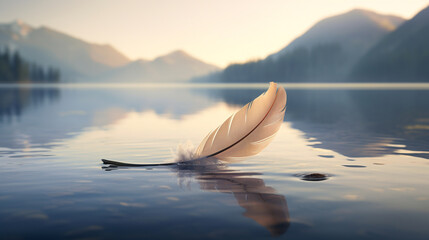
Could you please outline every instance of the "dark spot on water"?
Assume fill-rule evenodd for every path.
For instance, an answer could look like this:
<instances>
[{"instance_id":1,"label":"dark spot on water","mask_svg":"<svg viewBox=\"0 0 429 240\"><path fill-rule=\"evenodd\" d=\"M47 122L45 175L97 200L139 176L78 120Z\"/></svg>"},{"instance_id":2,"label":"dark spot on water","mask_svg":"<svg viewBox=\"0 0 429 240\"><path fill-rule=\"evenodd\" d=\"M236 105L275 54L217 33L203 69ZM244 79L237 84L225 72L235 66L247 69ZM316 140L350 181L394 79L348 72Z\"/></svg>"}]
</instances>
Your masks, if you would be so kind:
<instances>
[{"instance_id":1,"label":"dark spot on water","mask_svg":"<svg viewBox=\"0 0 429 240\"><path fill-rule=\"evenodd\" d=\"M372 163L375 165L384 165L384 163Z\"/></svg>"},{"instance_id":2,"label":"dark spot on water","mask_svg":"<svg viewBox=\"0 0 429 240\"><path fill-rule=\"evenodd\" d=\"M106 171L108 171L117 170L118 168L118 166L114 165L110 165L108 166L102 166L101 168Z\"/></svg>"},{"instance_id":3,"label":"dark spot on water","mask_svg":"<svg viewBox=\"0 0 429 240\"><path fill-rule=\"evenodd\" d=\"M334 158L334 156L332 155L318 155L319 157L330 158Z\"/></svg>"},{"instance_id":4,"label":"dark spot on water","mask_svg":"<svg viewBox=\"0 0 429 240\"><path fill-rule=\"evenodd\" d=\"M357 161L354 159L349 158L346 160L351 161Z\"/></svg>"},{"instance_id":5,"label":"dark spot on water","mask_svg":"<svg viewBox=\"0 0 429 240\"><path fill-rule=\"evenodd\" d=\"M367 166L361 165L341 165L345 167L358 168L364 168Z\"/></svg>"},{"instance_id":6,"label":"dark spot on water","mask_svg":"<svg viewBox=\"0 0 429 240\"><path fill-rule=\"evenodd\" d=\"M294 175L297 176L301 178L301 180L308 181L323 181L328 179L328 175L327 174L319 173L308 173L304 174L298 174Z\"/></svg>"}]
</instances>

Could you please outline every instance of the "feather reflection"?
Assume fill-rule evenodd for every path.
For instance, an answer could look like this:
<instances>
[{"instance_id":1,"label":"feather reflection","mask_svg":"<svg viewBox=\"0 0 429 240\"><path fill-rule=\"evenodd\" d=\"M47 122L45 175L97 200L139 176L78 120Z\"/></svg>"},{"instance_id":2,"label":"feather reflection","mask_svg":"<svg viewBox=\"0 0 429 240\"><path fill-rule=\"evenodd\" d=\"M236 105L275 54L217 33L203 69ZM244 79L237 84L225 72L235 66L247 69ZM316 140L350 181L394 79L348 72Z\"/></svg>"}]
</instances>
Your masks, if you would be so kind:
<instances>
[{"instance_id":1,"label":"feather reflection","mask_svg":"<svg viewBox=\"0 0 429 240\"><path fill-rule=\"evenodd\" d=\"M226 193L234 196L239 206L245 209L244 216L253 220L265 228L274 236L278 236L284 234L288 229L290 222L289 213L287 203L285 196L278 194L274 188L266 186L264 180L256 177L262 173L248 172L244 172L228 169L228 167L215 158L194 160L187 163L183 162L170 167L177 174L180 186L190 186L190 182L194 179L197 181L201 189L205 191ZM137 167L127 167L110 165L101 167L106 171L134 168Z\"/></svg>"},{"instance_id":2,"label":"feather reflection","mask_svg":"<svg viewBox=\"0 0 429 240\"><path fill-rule=\"evenodd\" d=\"M260 175L260 173L248 172L242 172L234 170L229 170L225 165L219 164L208 164L198 165L194 164L190 165L185 164L176 166L175 171L177 171L179 180L182 185L191 179L196 179L201 189L205 191L226 193L234 196L239 206L245 209L244 216L253 220L270 231L272 235L276 236L284 234L288 228L290 223L289 214L287 203L285 196L278 194L274 188L265 185L265 181L254 176Z\"/></svg>"}]
</instances>

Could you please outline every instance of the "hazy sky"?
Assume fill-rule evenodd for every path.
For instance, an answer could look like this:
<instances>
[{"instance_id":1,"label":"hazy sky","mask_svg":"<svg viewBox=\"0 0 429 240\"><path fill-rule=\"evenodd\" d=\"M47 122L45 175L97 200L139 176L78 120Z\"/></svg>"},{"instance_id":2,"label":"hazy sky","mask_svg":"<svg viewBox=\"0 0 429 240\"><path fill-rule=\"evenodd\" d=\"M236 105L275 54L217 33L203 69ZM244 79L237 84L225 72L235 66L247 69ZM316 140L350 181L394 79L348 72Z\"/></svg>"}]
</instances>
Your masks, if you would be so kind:
<instances>
[{"instance_id":1,"label":"hazy sky","mask_svg":"<svg viewBox=\"0 0 429 240\"><path fill-rule=\"evenodd\" d=\"M8 22L16 19L20 19L34 26L44 25L61 31L94 43L109 43L132 59L142 58L150 59L177 49L183 49L192 55L205 61L222 67L232 62L241 62L251 59L262 58L282 48L305 31L320 19L348 11L354 8L365 8L381 13L395 14L409 19L429 4L429 0L265 0L161 0L148 1L138 0L68 0L61 1L53 0L0 0L0 22Z\"/></svg>"}]
</instances>

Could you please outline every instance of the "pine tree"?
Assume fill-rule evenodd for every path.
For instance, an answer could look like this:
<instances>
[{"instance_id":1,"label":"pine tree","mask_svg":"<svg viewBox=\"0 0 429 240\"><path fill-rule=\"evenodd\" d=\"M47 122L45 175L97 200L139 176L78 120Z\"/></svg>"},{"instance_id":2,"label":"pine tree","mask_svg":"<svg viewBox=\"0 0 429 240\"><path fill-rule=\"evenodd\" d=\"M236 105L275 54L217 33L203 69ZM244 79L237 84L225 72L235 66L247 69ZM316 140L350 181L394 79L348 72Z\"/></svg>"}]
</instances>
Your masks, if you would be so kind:
<instances>
[{"instance_id":1,"label":"pine tree","mask_svg":"<svg viewBox=\"0 0 429 240\"><path fill-rule=\"evenodd\" d=\"M60 72L58 69L51 67L45 70L44 68L33 63L29 63L23 59L17 51L11 54L8 48L5 48L5 50L0 52L0 83L7 83L42 82L60 82Z\"/></svg>"}]
</instances>

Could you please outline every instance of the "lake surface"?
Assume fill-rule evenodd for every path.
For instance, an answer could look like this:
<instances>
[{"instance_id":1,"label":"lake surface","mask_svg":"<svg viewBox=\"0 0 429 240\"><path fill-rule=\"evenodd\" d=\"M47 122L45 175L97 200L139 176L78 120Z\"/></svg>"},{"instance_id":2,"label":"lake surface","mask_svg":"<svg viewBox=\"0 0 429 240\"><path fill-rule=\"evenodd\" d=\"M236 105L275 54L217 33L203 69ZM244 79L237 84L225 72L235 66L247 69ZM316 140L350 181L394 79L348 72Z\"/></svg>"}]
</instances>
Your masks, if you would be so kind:
<instances>
[{"instance_id":1,"label":"lake surface","mask_svg":"<svg viewBox=\"0 0 429 240\"><path fill-rule=\"evenodd\" d=\"M6 86L0 87L0 239L269 239L428 239L429 228L429 85L410 87L399 85L285 85L288 96L286 119L274 141L260 154L235 164L140 168L110 167L101 163L101 158L138 163L159 163L175 161L178 144L197 146L207 133L216 127L242 106L263 92L269 85L58 85ZM303 176L313 173L324 174L327 178L309 179Z\"/></svg>"}]
</instances>

